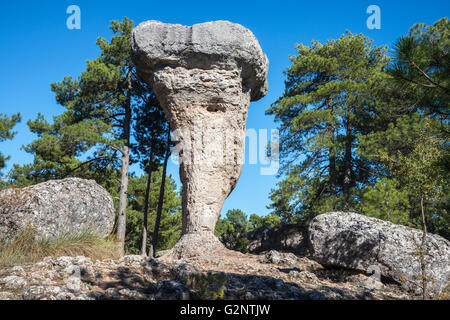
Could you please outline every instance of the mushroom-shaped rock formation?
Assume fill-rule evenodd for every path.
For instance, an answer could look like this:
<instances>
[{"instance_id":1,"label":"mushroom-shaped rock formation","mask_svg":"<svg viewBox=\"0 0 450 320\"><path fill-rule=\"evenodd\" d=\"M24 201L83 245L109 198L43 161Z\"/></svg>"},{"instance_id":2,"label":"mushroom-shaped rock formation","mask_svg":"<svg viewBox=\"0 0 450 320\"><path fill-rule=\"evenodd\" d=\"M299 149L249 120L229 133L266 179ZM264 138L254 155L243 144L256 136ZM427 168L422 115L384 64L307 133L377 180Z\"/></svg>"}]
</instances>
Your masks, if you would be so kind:
<instances>
[{"instance_id":1,"label":"mushroom-shaped rock formation","mask_svg":"<svg viewBox=\"0 0 450 320\"><path fill-rule=\"evenodd\" d=\"M180 177L183 185L182 198L182 237L171 252L174 257L216 254L224 248L213 233L224 202L235 186L241 173L243 155L245 148L245 129L249 103L263 97L267 92L267 81L268 61L253 33L241 25L225 21L216 21L187 26L163 23L155 21L147 21L137 26L132 32L132 54L134 62L141 77L152 87L170 122L177 144L178 154L180 158Z\"/></svg>"}]
</instances>

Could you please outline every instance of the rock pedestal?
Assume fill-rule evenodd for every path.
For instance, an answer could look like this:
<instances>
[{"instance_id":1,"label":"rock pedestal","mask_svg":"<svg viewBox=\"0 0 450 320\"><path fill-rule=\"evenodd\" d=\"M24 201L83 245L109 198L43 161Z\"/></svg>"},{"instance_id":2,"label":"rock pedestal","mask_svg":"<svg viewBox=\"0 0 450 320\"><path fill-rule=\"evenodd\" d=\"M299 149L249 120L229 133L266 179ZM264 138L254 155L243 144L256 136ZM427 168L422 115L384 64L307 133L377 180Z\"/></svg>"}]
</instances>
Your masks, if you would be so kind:
<instances>
[{"instance_id":1,"label":"rock pedestal","mask_svg":"<svg viewBox=\"0 0 450 320\"><path fill-rule=\"evenodd\" d=\"M245 125L250 101L258 100L266 94L268 61L261 49L257 40L251 32L240 25L225 21L208 22L187 27L179 25L165 24L155 21L147 21L133 29L132 42L132 53L138 72L153 89L170 122L177 144L177 149L180 160L180 177L183 185L182 198L183 224L182 237L172 252L176 255L201 255L224 249L213 233L224 202L235 186L240 176L245 145Z\"/></svg>"}]
</instances>

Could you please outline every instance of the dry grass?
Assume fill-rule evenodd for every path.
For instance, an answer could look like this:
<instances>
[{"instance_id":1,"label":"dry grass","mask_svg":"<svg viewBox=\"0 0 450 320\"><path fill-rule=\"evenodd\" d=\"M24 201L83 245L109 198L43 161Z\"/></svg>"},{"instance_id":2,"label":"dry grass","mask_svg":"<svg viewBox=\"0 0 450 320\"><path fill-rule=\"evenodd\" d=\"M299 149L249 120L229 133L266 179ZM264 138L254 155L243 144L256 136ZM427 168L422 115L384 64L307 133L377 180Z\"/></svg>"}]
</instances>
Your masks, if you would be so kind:
<instances>
[{"instance_id":1,"label":"dry grass","mask_svg":"<svg viewBox=\"0 0 450 320\"><path fill-rule=\"evenodd\" d=\"M21 231L11 240L0 240L0 268L37 262L48 256L56 257L61 256L84 256L96 260L100 260L109 258L116 259L120 257L120 252L117 244L113 238L103 238L96 233L88 230L75 234L63 234L54 238L45 239L35 237L32 228L26 228Z\"/></svg>"}]
</instances>

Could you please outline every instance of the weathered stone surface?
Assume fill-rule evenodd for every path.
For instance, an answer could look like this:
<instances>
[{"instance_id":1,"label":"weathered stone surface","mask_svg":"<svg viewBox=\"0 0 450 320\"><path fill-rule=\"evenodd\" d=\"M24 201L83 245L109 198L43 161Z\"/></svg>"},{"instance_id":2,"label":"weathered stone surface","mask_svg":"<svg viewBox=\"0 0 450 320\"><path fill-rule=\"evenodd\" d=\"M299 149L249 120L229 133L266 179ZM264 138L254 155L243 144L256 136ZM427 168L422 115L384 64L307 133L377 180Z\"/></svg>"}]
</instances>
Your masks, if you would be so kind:
<instances>
[{"instance_id":1,"label":"weathered stone surface","mask_svg":"<svg viewBox=\"0 0 450 320\"><path fill-rule=\"evenodd\" d=\"M306 270L318 270L324 268L319 263L306 257L299 257L292 253L288 252L279 252L275 250L271 250L259 255L258 261L261 263L267 263L275 265L283 265L292 267L296 268L300 266Z\"/></svg>"},{"instance_id":2,"label":"weathered stone surface","mask_svg":"<svg viewBox=\"0 0 450 320\"><path fill-rule=\"evenodd\" d=\"M398 287L382 286L374 287L367 281L370 277L360 274L356 280L347 281L348 276L340 280L331 277L325 269L316 270L309 268L310 264L298 259L294 268L286 264L258 263L258 256L237 254L233 256L209 257L202 256L184 260L168 261L166 256L156 260L141 256L126 256L118 260L92 261L85 257L62 257L56 258L48 257L39 263L23 265L20 270L15 267L0 269L0 300L8 299L15 300L152 300L190 299L199 300L221 297L225 299L398 299L408 298L404 293L395 289ZM357 274L353 270L352 277ZM20 277L15 275L19 271Z\"/></svg>"},{"instance_id":3,"label":"weathered stone surface","mask_svg":"<svg viewBox=\"0 0 450 320\"><path fill-rule=\"evenodd\" d=\"M14 294L7 292L0 292L0 300L17 300L17 298Z\"/></svg>"},{"instance_id":4,"label":"weathered stone surface","mask_svg":"<svg viewBox=\"0 0 450 320\"><path fill-rule=\"evenodd\" d=\"M248 249L250 253L260 253L265 251L274 250L285 252L291 252L300 256L307 256L309 253L309 245L307 233L307 228L302 226L291 224L284 224L279 226L269 227L262 227L248 233L247 236L249 240Z\"/></svg>"},{"instance_id":5,"label":"weathered stone surface","mask_svg":"<svg viewBox=\"0 0 450 320\"><path fill-rule=\"evenodd\" d=\"M213 234L223 203L235 186L241 173L242 163L245 146L245 125L250 101L258 100L266 94L268 62L256 39L249 30L240 25L225 21L217 21L188 26L165 24L155 21L143 22L133 30L132 41L132 51L133 59L141 76L151 85L169 120L177 143L177 152L180 157L180 178L183 184L182 199L183 220L182 239L171 252L177 256L186 255L190 256L224 250L223 246Z\"/></svg>"},{"instance_id":6,"label":"weathered stone surface","mask_svg":"<svg viewBox=\"0 0 450 320\"><path fill-rule=\"evenodd\" d=\"M185 69L220 70L240 70L243 86L251 91L252 102L261 98L267 93L267 82L268 60L252 32L241 25L227 21L215 21L187 26L176 24L167 24L156 21L147 21L138 25L133 31L132 40L133 58L140 74L146 79L151 80L153 71L161 67L181 67Z\"/></svg>"},{"instance_id":7,"label":"weathered stone surface","mask_svg":"<svg viewBox=\"0 0 450 320\"><path fill-rule=\"evenodd\" d=\"M155 296L155 300L188 300L190 297L189 289L181 283L177 281L173 280L164 280L158 282L156 288L157 292Z\"/></svg>"},{"instance_id":8,"label":"weathered stone surface","mask_svg":"<svg viewBox=\"0 0 450 320\"><path fill-rule=\"evenodd\" d=\"M259 260L262 262L271 263L277 265L288 265L292 267L295 267L299 262L298 263L298 258L292 253L286 253L280 252L273 250L269 250L271 251L266 252L264 256Z\"/></svg>"},{"instance_id":9,"label":"weathered stone surface","mask_svg":"<svg viewBox=\"0 0 450 320\"><path fill-rule=\"evenodd\" d=\"M10 275L12 276L10 276L3 278L0 279L0 285L2 285L8 289L18 289L23 288L27 285L27 281L25 279L18 276Z\"/></svg>"},{"instance_id":10,"label":"weathered stone surface","mask_svg":"<svg viewBox=\"0 0 450 320\"><path fill-rule=\"evenodd\" d=\"M0 192L0 237L10 238L19 230L29 225L33 226L37 235L43 237L56 236L63 233L75 233L89 229L96 231L100 234L106 236L112 231L115 216L112 198L106 190L94 181L76 178L68 178L61 180L54 180L19 189L7 189Z\"/></svg>"},{"instance_id":11,"label":"weathered stone surface","mask_svg":"<svg viewBox=\"0 0 450 320\"><path fill-rule=\"evenodd\" d=\"M419 251L422 237L422 231L354 213L344 212L333 212L320 215L313 219L309 226L309 237L313 258L323 265L348 268L372 273L379 271L381 275L396 281L409 290L419 293L421 286L421 267ZM438 235L428 234L426 241L426 251L425 262L429 293L435 295L439 295L447 285L450 279L450 242Z\"/></svg>"}]
</instances>

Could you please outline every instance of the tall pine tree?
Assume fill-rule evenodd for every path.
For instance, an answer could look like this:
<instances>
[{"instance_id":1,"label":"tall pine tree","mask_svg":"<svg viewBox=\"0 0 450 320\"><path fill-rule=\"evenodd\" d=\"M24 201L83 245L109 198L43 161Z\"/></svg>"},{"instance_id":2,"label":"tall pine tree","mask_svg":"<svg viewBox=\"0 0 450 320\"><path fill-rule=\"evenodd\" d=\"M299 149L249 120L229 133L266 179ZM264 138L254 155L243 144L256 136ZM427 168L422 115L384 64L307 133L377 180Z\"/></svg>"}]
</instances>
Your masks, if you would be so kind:
<instances>
[{"instance_id":1,"label":"tall pine tree","mask_svg":"<svg viewBox=\"0 0 450 320\"><path fill-rule=\"evenodd\" d=\"M7 116L0 113L0 142L1 142L12 139L15 136L16 132L12 131L13 127L19 122L21 121L21 118L20 113L15 114L10 117ZM5 155L0 152L0 178L2 177L1 172L2 169L5 168L6 164L5 162L9 159L9 158L10 157Z\"/></svg>"},{"instance_id":2,"label":"tall pine tree","mask_svg":"<svg viewBox=\"0 0 450 320\"><path fill-rule=\"evenodd\" d=\"M121 248L124 249L126 226L126 214L132 131L133 111L150 103L151 94L145 84L140 81L136 74L130 54L130 40L133 23L130 19L124 18L122 22L113 21L110 28L114 34L110 41L100 37L96 40L101 52L100 57L87 62L86 70L76 80L66 76L63 81L51 85L58 103L65 107L63 114L54 118L53 124L48 124L41 115L33 122L29 123L31 130L39 134L39 138L26 148L36 154L35 163L27 168L18 168L17 176L35 175L46 178L78 175L88 167L95 168L120 169L118 203L117 238Z\"/></svg>"},{"instance_id":3,"label":"tall pine tree","mask_svg":"<svg viewBox=\"0 0 450 320\"><path fill-rule=\"evenodd\" d=\"M147 175L147 182L144 200L141 253L143 255L147 255L148 229L149 198L150 194L152 178L152 173L159 168L160 163L163 162L163 175L160 188L165 189L165 169L167 164L165 160L165 156L168 142L166 136L169 129L169 125L164 113L161 108L155 96L151 95L144 107L137 108L135 112L136 116L136 120L134 126L134 135L136 142L133 147L134 154ZM162 209L162 203L158 207L160 212ZM161 197L161 203L165 199Z\"/></svg>"},{"instance_id":4,"label":"tall pine tree","mask_svg":"<svg viewBox=\"0 0 450 320\"><path fill-rule=\"evenodd\" d=\"M297 45L298 54L290 57L292 64L285 72L287 78L285 93L267 111L280 125L280 141L281 159L286 180L279 183L278 188L271 191L272 209L282 217L290 219L304 221L315 214L336 209L350 209L356 206L358 194L353 189L371 180L370 162L354 153L358 143L357 134L369 130L367 125L373 103L371 94L385 76L383 70L389 61L385 47L374 46L371 40L361 35L346 32L340 39L327 41L324 45L314 40L311 46Z\"/></svg>"},{"instance_id":5,"label":"tall pine tree","mask_svg":"<svg viewBox=\"0 0 450 320\"><path fill-rule=\"evenodd\" d=\"M399 41L395 44L394 56L395 60L391 73L396 81L397 86L408 92L409 95L416 98L418 106L427 113L448 122L450 114L450 54L449 50L450 44L450 22L446 16L430 26L422 23L414 25L406 36L401 37Z\"/></svg>"}]
</instances>

